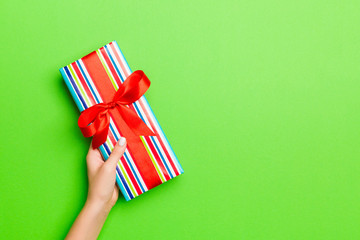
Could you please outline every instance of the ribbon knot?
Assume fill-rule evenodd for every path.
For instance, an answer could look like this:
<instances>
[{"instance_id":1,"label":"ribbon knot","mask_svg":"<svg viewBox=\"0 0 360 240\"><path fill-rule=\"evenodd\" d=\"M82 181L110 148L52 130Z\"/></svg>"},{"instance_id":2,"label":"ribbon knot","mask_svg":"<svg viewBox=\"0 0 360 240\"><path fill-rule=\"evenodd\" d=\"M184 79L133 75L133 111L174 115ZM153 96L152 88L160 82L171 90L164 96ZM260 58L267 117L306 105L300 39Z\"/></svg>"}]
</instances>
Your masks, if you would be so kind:
<instances>
[{"instance_id":1,"label":"ribbon knot","mask_svg":"<svg viewBox=\"0 0 360 240\"><path fill-rule=\"evenodd\" d=\"M116 107L117 106L117 102L111 102L108 104L108 108L112 109Z\"/></svg>"},{"instance_id":2,"label":"ribbon knot","mask_svg":"<svg viewBox=\"0 0 360 240\"><path fill-rule=\"evenodd\" d=\"M80 115L78 121L78 125L84 137L89 137L93 136L92 146L94 149L99 147L106 141L108 134L110 123L110 113L113 111L118 111L127 126L132 132L134 134L138 136L153 136L155 135L135 112L126 106L136 101L146 92L150 85L150 81L142 70L138 70L134 72L120 85L111 102L107 103L99 103L91 107L84 110Z\"/></svg>"}]
</instances>

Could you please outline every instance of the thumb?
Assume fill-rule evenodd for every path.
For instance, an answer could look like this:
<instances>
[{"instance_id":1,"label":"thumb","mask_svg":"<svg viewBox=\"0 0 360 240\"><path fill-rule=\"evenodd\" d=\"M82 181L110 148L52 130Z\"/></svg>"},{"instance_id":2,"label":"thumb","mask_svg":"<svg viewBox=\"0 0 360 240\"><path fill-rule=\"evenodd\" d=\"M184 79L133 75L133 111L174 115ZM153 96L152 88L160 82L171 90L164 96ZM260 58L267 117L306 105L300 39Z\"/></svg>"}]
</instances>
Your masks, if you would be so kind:
<instances>
[{"instance_id":1,"label":"thumb","mask_svg":"<svg viewBox=\"0 0 360 240\"><path fill-rule=\"evenodd\" d=\"M124 154L126 147L126 139L123 137L122 136L116 144L115 144L114 148L109 157L105 163L105 165L110 165L112 169L116 167L118 162L123 154Z\"/></svg>"}]
</instances>

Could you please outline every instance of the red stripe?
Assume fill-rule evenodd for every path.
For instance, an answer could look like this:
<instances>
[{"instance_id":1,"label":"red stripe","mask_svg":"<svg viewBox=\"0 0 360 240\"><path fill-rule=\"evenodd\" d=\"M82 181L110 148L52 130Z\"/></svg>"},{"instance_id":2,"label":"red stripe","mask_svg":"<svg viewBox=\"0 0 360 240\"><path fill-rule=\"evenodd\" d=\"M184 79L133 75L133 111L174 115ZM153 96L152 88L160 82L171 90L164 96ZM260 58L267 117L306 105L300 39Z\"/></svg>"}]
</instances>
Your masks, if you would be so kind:
<instances>
[{"instance_id":1,"label":"red stripe","mask_svg":"<svg viewBox=\"0 0 360 240\"><path fill-rule=\"evenodd\" d=\"M92 94L81 73L80 70L77 65L76 62L72 62L74 63L71 63L72 67L74 68L75 72L78 77L79 81L80 79L81 84L85 90L86 94L90 100L91 104L91 105L95 105L96 104L95 99L94 99Z\"/></svg>"},{"instance_id":2,"label":"red stripe","mask_svg":"<svg viewBox=\"0 0 360 240\"><path fill-rule=\"evenodd\" d=\"M139 195L143 192L140 189L139 185L137 183L135 178L134 177L134 176L131 171L126 160L125 159L123 155L120 160L122 163L130 179L133 184L138 195Z\"/></svg>"},{"instance_id":3,"label":"red stripe","mask_svg":"<svg viewBox=\"0 0 360 240\"><path fill-rule=\"evenodd\" d=\"M151 140L150 137L146 136L144 138L146 142L150 148L150 149L162 172L165 177L166 181L170 179L169 173L167 171L164 164L163 163L154 146L154 145Z\"/></svg>"},{"instance_id":4,"label":"red stripe","mask_svg":"<svg viewBox=\"0 0 360 240\"><path fill-rule=\"evenodd\" d=\"M127 147L129 151L133 153L133 160L146 185L148 189L150 189L161 184L161 180L140 138L134 134L124 121L118 111L111 111L110 114L118 130L119 128L123 134L127 139ZM98 91L104 102L111 102L113 97L116 92L96 52L95 51L82 58L84 64L89 74L93 80L94 84Z\"/></svg>"}]
</instances>

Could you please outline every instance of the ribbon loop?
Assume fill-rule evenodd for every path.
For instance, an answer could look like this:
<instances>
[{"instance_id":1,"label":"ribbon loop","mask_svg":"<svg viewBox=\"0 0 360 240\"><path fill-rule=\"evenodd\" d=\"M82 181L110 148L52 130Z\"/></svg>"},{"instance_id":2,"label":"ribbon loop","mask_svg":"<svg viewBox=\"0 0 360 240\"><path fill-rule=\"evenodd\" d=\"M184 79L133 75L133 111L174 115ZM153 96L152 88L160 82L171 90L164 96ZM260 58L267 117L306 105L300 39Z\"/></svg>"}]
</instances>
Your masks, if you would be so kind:
<instances>
[{"instance_id":1,"label":"ribbon loop","mask_svg":"<svg viewBox=\"0 0 360 240\"><path fill-rule=\"evenodd\" d=\"M120 86L110 103L100 103L84 110L80 115L78 121L78 125L84 137L89 137L93 136L92 146L94 149L99 147L106 141L109 129L110 121L110 111L115 111L116 108L125 122L135 135L140 136L151 136L155 135L135 112L126 106L136 101L146 92L150 85L150 81L149 80L143 71L139 70L132 73Z\"/></svg>"},{"instance_id":2,"label":"ribbon loop","mask_svg":"<svg viewBox=\"0 0 360 240\"><path fill-rule=\"evenodd\" d=\"M114 101L118 102L123 105L127 105L132 103L139 99L148 89L150 86L150 81L142 70L138 70L134 72L133 72L123 83L119 88L114 97L113 100Z\"/></svg>"}]
</instances>

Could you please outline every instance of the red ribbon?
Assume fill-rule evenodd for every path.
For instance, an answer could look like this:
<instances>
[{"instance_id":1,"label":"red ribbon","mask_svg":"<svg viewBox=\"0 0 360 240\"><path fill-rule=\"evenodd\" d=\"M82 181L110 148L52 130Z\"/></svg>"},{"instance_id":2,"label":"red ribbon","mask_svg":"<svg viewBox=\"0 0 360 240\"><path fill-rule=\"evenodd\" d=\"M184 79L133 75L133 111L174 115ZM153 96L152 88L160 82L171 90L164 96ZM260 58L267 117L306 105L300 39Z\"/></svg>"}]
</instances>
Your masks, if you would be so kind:
<instances>
[{"instance_id":1,"label":"red ribbon","mask_svg":"<svg viewBox=\"0 0 360 240\"><path fill-rule=\"evenodd\" d=\"M120 85L111 102L107 103L100 103L84 110L81 114L78 120L78 125L84 137L89 137L93 136L92 146L94 149L99 147L106 141L109 129L110 121L110 112L114 111L118 111L125 122L135 135L140 136L153 136L155 135L135 112L127 107L126 106L136 101L147 91L150 86L150 81L142 70L138 70L134 72Z\"/></svg>"}]
</instances>

